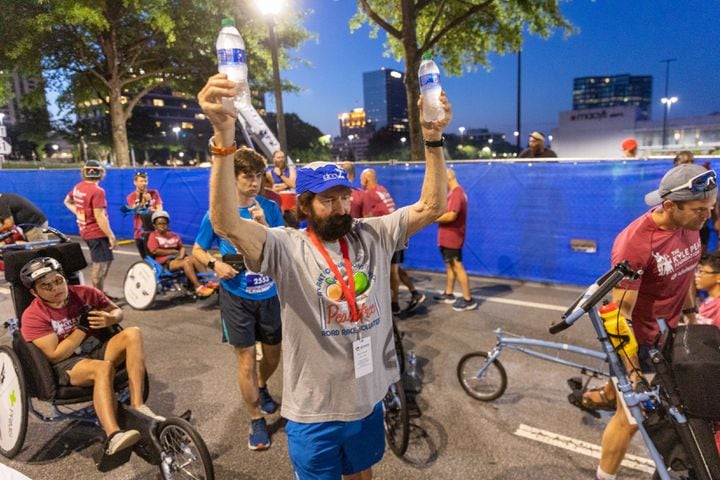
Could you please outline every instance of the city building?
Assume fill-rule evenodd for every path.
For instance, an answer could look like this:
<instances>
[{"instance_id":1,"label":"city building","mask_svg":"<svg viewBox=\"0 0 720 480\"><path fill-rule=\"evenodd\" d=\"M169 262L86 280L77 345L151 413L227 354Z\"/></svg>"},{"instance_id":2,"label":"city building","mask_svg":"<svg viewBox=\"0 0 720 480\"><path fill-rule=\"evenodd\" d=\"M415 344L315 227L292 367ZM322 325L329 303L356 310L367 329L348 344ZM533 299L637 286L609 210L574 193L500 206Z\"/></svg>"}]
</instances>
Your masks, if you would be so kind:
<instances>
[{"instance_id":1,"label":"city building","mask_svg":"<svg viewBox=\"0 0 720 480\"><path fill-rule=\"evenodd\" d=\"M340 113L338 116L340 127L340 137L346 137L350 135L371 136L374 130L374 124L368 120L364 108L355 108L350 112Z\"/></svg>"},{"instance_id":2,"label":"city building","mask_svg":"<svg viewBox=\"0 0 720 480\"><path fill-rule=\"evenodd\" d=\"M404 82L404 73L399 71L387 68L381 68L380 70L363 73L363 83L364 105L367 121L372 123L376 131L386 127L396 131L408 131L408 110L406 92Z\"/></svg>"},{"instance_id":3,"label":"city building","mask_svg":"<svg viewBox=\"0 0 720 480\"><path fill-rule=\"evenodd\" d=\"M7 105L0 106L0 114L3 114L3 125L10 126L17 124L21 119L21 104L23 97L27 95L36 89L43 87L43 82L39 79L26 77L21 75L14 71L10 77L10 92L12 97Z\"/></svg>"},{"instance_id":4,"label":"city building","mask_svg":"<svg viewBox=\"0 0 720 480\"><path fill-rule=\"evenodd\" d=\"M615 75L582 77L573 79L573 110L582 110L626 106L637 106L638 120L649 120L651 116L652 88L652 76L645 75L641 76L635 76L626 74Z\"/></svg>"}]
</instances>

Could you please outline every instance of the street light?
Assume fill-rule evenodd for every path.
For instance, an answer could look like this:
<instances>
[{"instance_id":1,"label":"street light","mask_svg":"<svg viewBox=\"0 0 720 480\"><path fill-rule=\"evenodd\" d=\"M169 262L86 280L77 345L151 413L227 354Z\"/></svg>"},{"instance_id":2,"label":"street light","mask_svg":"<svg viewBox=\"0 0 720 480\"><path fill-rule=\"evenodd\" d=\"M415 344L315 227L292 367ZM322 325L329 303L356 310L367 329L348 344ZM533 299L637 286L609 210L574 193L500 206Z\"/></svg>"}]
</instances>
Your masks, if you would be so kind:
<instances>
[{"instance_id":1,"label":"street light","mask_svg":"<svg viewBox=\"0 0 720 480\"><path fill-rule=\"evenodd\" d=\"M283 0L256 0L256 4L261 13L266 16L268 25L268 31L272 62L273 72L273 79L276 108L276 123L280 146L283 151L287 151L287 140L282 95L278 56L278 48L275 27L275 20L283 5Z\"/></svg>"},{"instance_id":2,"label":"street light","mask_svg":"<svg viewBox=\"0 0 720 480\"><path fill-rule=\"evenodd\" d=\"M179 126L176 126L172 128L172 130L176 135L176 141L180 142L179 141L179 133L181 129Z\"/></svg>"},{"instance_id":3,"label":"street light","mask_svg":"<svg viewBox=\"0 0 720 480\"><path fill-rule=\"evenodd\" d=\"M661 98L661 103L665 105L663 120L662 145L664 147L666 146L667 126L667 120L671 106L674 103L678 102L678 97L673 96L671 97L665 97Z\"/></svg>"},{"instance_id":4,"label":"street light","mask_svg":"<svg viewBox=\"0 0 720 480\"><path fill-rule=\"evenodd\" d=\"M3 122L4 116L5 118L5 113L0 113L0 125L1 125L5 124Z\"/></svg>"},{"instance_id":5,"label":"street light","mask_svg":"<svg viewBox=\"0 0 720 480\"><path fill-rule=\"evenodd\" d=\"M466 130L466 128L462 126L460 127L458 127L458 129L460 133L460 140L462 144L464 133Z\"/></svg>"}]
</instances>

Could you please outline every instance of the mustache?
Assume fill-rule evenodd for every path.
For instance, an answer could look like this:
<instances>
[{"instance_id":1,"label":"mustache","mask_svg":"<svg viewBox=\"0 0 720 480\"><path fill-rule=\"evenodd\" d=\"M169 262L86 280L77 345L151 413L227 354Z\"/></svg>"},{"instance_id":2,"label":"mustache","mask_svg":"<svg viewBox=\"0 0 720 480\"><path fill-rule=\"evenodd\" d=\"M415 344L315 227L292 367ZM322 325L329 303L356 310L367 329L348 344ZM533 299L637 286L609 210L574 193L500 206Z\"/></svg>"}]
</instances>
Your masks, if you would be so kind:
<instances>
[{"instance_id":1,"label":"mustache","mask_svg":"<svg viewBox=\"0 0 720 480\"><path fill-rule=\"evenodd\" d=\"M348 214L344 214L340 215L332 216L326 219L318 220L314 218L310 218L309 221L311 229L322 239L326 241L333 241L339 239L350 231L352 226L352 216Z\"/></svg>"}]
</instances>

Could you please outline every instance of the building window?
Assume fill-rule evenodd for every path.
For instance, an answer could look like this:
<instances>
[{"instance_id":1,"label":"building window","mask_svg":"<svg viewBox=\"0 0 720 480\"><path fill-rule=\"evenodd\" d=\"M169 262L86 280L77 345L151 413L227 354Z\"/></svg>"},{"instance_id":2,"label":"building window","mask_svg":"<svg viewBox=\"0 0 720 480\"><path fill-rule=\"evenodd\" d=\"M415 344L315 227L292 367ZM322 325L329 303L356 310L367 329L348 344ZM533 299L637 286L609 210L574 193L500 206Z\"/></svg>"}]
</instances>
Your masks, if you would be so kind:
<instances>
[{"instance_id":1,"label":"building window","mask_svg":"<svg viewBox=\"0 0 720 480\"><path fill-rule=\"evenodd\" d=\"M194 129L194 124L190 122L182 122L181 124L181 128L184 129Z\"/></svg>"},{"instance_id":2,"label":"building window","mask_svg":"<svg viewBox=\"0 0 720 480\"><path fill-rule=\"evenodd\" d=\"M163 107L165 105L164 100L159 98L155 98L154 100L153 98L153 106L159 107Z\"/></svg>"}]
</instances>

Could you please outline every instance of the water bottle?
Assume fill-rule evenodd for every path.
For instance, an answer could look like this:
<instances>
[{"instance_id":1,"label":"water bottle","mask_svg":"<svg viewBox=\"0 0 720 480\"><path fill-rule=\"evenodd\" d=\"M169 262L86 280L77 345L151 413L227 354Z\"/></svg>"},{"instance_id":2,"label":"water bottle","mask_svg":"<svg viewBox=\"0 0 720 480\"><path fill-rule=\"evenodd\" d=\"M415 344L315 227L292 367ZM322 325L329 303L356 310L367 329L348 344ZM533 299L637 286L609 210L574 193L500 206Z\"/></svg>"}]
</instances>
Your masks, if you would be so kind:
<instances>
[{"instance_id":1,"label":"water bottle","mask_svg":"<svg viewBox=\"0 0 720 480\"><path fill-rule=\"evenodd\" d=\"M426 121L438 121L444 118L445 112L440 101L441 88L439 76L440 71L429 53L425 53L422 58L418 74L419 78L420 90L423 96L423 116Z\"/></svg>"},{"instance_id":2,"label":"water bottle","mask_svg":"<svg viewBox=\"0 0 720 480\"><path fill-rule=\"evenodd\" d=\"M217 38L216 47L218 62L218 69L219 73L226 73L229 80L240 84L240 92L233 98L224 98L223 101L227 107L233 107L237 110L244 106L249 105L250 97L248 83L248 73L245 46L244 42L234 24L234 20L230 18L226 18L222 20L222 28Z\"/></svg>"},{"instance_id":3,"label":"water bottle","mask_svg":"<svg viewBox=\"0 0 720 480\"><path fill-rule=\"evenodd\" d=\"M628 324L627 320L620 314L617 304L613 302L604 304L598 311L604 322L605 329L608 334L613 345L618 348L624 338L628 339L621 350L626 356L635 354L638 350L638 344L632 329Z\"/></svg>"}]
</instances>

